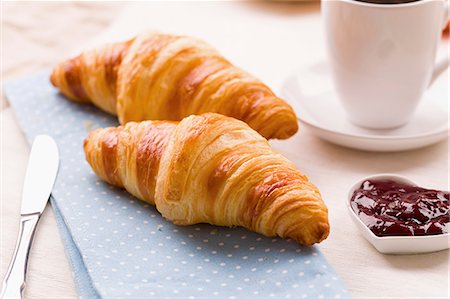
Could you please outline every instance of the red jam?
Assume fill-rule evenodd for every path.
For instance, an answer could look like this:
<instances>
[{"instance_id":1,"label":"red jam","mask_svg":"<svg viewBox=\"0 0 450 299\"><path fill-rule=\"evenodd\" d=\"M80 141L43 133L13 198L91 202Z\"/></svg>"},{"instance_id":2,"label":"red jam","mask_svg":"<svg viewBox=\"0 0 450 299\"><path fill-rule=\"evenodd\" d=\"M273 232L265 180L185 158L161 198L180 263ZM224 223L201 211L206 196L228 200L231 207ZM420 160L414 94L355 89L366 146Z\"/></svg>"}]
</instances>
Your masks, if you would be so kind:
<instances>
[{"instance_id":1,"label":"red jam","mask_svg":"<svg viewBox=\"0 0 450 299\"><path fill-rule=\"evenodd\" d=\"M449 232L449 192L427 189L391 180L366 180L361 185L353 194L350 202L353 210L367 227L376 235L380 237L387 236L415 236L445 234Z\"/></svg>"}]
</instances>

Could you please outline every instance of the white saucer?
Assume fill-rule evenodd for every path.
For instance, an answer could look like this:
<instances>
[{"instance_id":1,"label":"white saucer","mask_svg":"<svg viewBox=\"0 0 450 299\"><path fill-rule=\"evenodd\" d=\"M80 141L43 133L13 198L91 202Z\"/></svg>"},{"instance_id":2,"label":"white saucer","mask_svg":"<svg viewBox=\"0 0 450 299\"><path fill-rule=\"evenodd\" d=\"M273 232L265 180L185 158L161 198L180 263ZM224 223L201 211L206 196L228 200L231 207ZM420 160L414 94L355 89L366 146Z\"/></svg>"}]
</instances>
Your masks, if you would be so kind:
<instances>
[{"instance_id":1,"label":"white saucer","mask_svg":"<svg viewBox=\"0 0 450 299\"><path fill-rule=\"evenodd\" d=\"M319 137L330 142L347 147L370 151L396 151L409 150L427 146L449 137L449 88L448 83L449 71L444 72L429 89L424 96L412 119L405 125L396 129L378 130L363 128L355 125L348 121L335 93L330 73L326 62L321 62L309 66L297 72L286 80L283 85L282 95L293 107L301 123Z\"/></svg>"}]
</instances>

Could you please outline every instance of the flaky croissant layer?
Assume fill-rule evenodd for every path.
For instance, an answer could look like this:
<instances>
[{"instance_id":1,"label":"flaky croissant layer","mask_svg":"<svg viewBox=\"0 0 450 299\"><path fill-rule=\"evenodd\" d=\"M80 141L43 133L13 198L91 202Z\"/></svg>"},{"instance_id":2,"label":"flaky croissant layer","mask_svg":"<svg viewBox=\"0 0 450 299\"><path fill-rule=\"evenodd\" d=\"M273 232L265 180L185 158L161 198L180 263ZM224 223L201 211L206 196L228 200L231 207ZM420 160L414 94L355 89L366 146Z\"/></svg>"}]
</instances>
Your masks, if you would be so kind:
<instances>
[{"instance_id":1,"label":"flaky croissant layer","mask_svg":"<svg viewBox=\"0 0 450 299\"><path fill-rule=\"evenodd\" d=\"M286 102L279 98L264 84L249 74L231 64L209 45L200 40L190 37L153 33L147 33L125 42L112 44L85 52L75 58L65 61L54 68L51 75L51 82L65 95L76 102L92 103L107 112L118 116L121 124L131 121L156 120L180 120L188 115L214 112L230 116L244 121L266 138L285 139L295 134L298 128L296 116L291 107Z\"/></svg>"},{"instance_id":2,"label":"flaky croissant layer","mask_svg":"<svg viewBox=\"0 0 450 299\"><path fill-rule=\"evenodd\" d=\"M207 223L223 226L241 226L264 235L291 238L302 244L310 245L324 240L329 234L328 211L317 188L289 161L281 155L273 151L266 140L242 121L214 113L209 113L198 116L191 116L184 119L179 123L164 121L131 122L116 128L99 129L90 133L83 144L87 160L97 175L109 183L124 188L140 199L153 204L164 217L176 224L187 225L198 223Z\"/></svg>"}]
</instances>

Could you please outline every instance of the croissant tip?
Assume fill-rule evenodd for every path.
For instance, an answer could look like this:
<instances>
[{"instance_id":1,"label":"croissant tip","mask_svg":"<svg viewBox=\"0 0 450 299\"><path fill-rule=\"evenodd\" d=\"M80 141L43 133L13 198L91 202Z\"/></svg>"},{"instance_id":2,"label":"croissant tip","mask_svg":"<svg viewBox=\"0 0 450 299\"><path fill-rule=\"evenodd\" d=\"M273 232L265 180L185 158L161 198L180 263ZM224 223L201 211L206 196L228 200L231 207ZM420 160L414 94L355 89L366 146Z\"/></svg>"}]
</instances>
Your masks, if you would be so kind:
<instances>
[{"instance_id":1,"label":"croissant tip","mask_svg":"<svg viewBox=\"0 0 450 299\"><path fill-rule=\"evenodd\" d=\"M287 139L295 135L298 131L299 130L297 122L295 120L295 125L292 125L281 132L279 137L277 138L280 139Z\"/></svg>"},{"instance_id":2,"label":"croissant tip","mask_svg":"<svg viewBox=\"0 0 450 299\"><path fill-rule=\"evenodd\" d=\"M83 148L86 152L86 150L88 146L90 134L90 132L87 137L84 139L83 144Z\"/></svg>"},{"instance_id":3,"label":"croissant tip","mask_svg":"<svg viewBox=\"0 0 450 299\"><path fill-rule=\"evenodd\" d=\"M296 119L295 121L287 122L284 125L280 126L281 129L277 131L273 134L268 136L263 136L267 139L276 139L283 140L288 139L293 136L298 132L299 128Z\"/></svg>"},{"instance_id":4,"label":"croissant tip","mask_svg":"<svg viewBox=\"0 0 450 299\"><path fill-rule=\"evenodd\" d=\"M326 239L329 235L330 230L330 226L328 222L326 223L322 223L321 226L321 231L322 233L320 234L319 241L316 243L319 243Z\"/></svg>"},{"instance_id":5,"label":"croissant tip","mask_svg":"<svg viewBox=\"0 0 450 299\"><path fill-rule=\"evenodd\" d=\"M312 229L311 233L306 236L302 236L299 238L294 238L298 243L303 245L310 246L320 243L326 239L329 236L330 228L328 221L324 222L319 222L314 225L315 226L310 228Z\"/></svg>"},{"instance_id":6,"label":"croissant tip","mask_svg":"<svg viewBox=\"0 0 450 299\"><path fill-rule=\"evenodd\" d=\"M86 152L86 150L89 146L91 142L95 137L95 135L96 135L102 132L105 129L100 128L98 129L94 129L92 128L92 124L88 123L86 123L84 124L88 132L88 133L86 137L83 141L83 148Z\"/></svg>"},{"instance_id":7,"label":"croissant tip","mask_svg":"<svg viewBox=\"0 0 450 299\"><path fill-rule=\"evenodd\" d=\"M57 70L53 69L50 76L50 80L51 84L55 87L58 87L56 77L56 71Z\"/></svg>"}]
</instances>

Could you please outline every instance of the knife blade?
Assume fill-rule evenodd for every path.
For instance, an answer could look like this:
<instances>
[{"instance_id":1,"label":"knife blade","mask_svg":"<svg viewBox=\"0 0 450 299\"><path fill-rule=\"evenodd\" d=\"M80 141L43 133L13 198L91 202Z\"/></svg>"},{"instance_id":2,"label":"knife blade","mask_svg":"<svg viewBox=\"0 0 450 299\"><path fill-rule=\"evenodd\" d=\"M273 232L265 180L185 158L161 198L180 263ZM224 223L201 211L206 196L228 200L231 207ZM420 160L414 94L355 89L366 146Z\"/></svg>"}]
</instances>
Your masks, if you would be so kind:
<instances>
[{"instance_id":1,"label":"knife blade","mask_svg":"<svg viewBox=\"0 0 450 299\"><path fill-rule=\"evenodd\" d=\"M59 157L57 145L53 139L46 135L38 135L33 143L29 159L23 187L21 215L24 215L38 213L42 213L45 208L55 181L59 164Z\"/></svg>"},{"instance_id":2,"label":"knife blade","mask_svg":"<svg viewBox=\"0 0 450 299\"><path fill-rule=\"evenodd\" d=\"M0 298L22 298L25 285L28 258L36 227L41 215L44 210L50 196L57 175L59 164L59 153L56 143L50 136L44 135L40 135L35 138L32 146L24 182L23 191L19 232L14 252L3 282Z\"/></svg>"}]
</instances>

